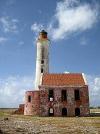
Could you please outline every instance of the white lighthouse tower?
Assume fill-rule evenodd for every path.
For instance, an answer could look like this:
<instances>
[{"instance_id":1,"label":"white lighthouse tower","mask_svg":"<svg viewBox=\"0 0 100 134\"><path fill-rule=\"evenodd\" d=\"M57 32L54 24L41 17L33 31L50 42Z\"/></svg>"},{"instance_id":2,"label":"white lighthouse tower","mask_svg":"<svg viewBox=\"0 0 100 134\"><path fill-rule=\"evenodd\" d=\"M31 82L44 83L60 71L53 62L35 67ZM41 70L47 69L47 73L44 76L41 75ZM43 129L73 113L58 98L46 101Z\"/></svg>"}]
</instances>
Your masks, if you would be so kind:
<instances>
[{"instance_id":1,"label":"white lighthouse tower","mask_svg":"<svg viewBox=\"0 0 100 134\"><path fill-rule=\"evenodd\" d=\"M38 90L38 86L41 85L42 79L42 77L44 73L48 73L49 71L49 51L48 53L49 45L49 41L47 36L47 32L43 30L39 33L39 36L37 42L37 50L36 65L36 69L35 84L35 90Z\"/></svg>"}]
</instances>

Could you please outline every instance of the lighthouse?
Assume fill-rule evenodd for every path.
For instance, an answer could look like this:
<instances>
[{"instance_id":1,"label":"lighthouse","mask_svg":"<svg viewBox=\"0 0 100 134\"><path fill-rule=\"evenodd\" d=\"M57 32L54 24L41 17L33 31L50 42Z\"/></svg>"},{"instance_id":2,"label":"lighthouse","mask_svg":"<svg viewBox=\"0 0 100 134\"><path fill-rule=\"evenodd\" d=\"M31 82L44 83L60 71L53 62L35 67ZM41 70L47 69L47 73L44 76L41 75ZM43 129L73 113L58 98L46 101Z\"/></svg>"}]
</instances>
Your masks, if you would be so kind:
<instances>
[{"instance_id":1,"label":"lighthouse","mask_svg":"<svg viewBox=\"0 0 100 134\"><path fill-rule=\"evenodd\" d=\"M45 117L50 116L61 117L61 116L65 117L70 116L68 117L79 116L89 116L89 101L88 86L84 77L82 73L66 73L68 74L62 73L49 73L49 44L50 44L49 40L47 36L47 32L43 30L39 33L39 35L37 41L37 48L36 63L36 67L35 86L35 90L26 91L25 94L24 114L24 115L45 116Z\"/></svg>"},{"instance_id":2,"label":"lighthouse","mask_svg":"<svg viewBox=\"0 0 100 134\"><path fill-rule=\"evenodd\" d=\"M39 90L38 86L41 85L42 79L43 74L48 73L49 73L49 46L50 42L48 38L47 33L45 30L42 30L39 34L39 36L37 42L37 48L36 63L36 68L35 83L35 90Z\"/></svg>"}]
</instances>

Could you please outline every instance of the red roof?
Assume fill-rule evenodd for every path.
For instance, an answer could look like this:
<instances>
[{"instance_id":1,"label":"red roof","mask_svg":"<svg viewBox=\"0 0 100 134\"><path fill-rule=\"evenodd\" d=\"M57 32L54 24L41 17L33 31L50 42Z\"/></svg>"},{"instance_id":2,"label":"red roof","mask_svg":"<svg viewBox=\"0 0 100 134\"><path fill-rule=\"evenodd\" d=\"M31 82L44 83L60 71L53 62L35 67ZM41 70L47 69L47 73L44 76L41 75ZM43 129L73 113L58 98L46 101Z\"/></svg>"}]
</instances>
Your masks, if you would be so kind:
<instances>
[{"instance_id":1,"label":"red roof","mask_svg":"<svg viewBox=\"0 0 100 134\"><path fill-rule=\"evenodd\" d=\"M85 85L85 82L83 77L82 74L78 73L69 73L67 74L44 74L42 80L42 85L53 86L81 86Z\"/></svg>"}]
</instances>

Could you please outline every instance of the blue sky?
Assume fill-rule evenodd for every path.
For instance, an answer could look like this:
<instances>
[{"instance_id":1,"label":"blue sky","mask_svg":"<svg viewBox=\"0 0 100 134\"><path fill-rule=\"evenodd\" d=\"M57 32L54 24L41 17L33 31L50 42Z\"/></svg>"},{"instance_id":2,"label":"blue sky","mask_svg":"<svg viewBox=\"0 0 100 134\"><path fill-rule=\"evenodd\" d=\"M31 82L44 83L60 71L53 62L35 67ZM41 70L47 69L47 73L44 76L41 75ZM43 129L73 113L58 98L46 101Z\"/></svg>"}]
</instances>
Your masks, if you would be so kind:
<instances>
[{"instance_id":1,"label":"blue sky","mask_svg":"<svg viewBox=\"0 0 100 134\"><path fill-rule=\"evenodd\" d=\"M36 48L36 44L35 42L37 37L40 30L43 29L47 30L49 38L51 42L49 50L50 56L50 72L56 73L71 72L81 72L85 74L88 81L89 86L90 90L89 89L90 95L90 102L91 106L100 106L100 58L99 60L100 54L100 13L99 15L100 7L100 1L98 0L37 0L29 0L31 1L25 0L0 0L0 107L16 107L19 103L23 103L24 98L23 97L26 90L34 89L35 70Z\"/></svg>"}]
</instances>

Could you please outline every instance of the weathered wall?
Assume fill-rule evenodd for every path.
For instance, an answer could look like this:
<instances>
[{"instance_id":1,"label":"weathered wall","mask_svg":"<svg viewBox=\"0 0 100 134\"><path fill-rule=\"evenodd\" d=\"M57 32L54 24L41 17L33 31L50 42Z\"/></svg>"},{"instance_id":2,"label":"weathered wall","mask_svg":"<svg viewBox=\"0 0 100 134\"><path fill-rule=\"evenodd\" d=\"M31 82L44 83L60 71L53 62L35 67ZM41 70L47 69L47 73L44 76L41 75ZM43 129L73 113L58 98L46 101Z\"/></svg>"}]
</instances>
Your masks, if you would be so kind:
<instances>
[{"instance_id":1,"label":"weathered wall","mask_svg":"<svg viewBox=\"0 0 100 134\"><path fill-rule=\"evenodd\" d=\"M23 116L24 112L24 104L19 104L19 108L15 111L14 110L13 114L22 114Z\"/></svg>"},{"instance_id":2,"label":"weathered wall","mask_svg":"<svg viewBox=\"0 0 100 134\"><path fill-rule=\"evenodd\" d=\"M37 49L36 64L36 69L35 84L35 90L39 90L38 87L40 84L41 86L41 78L43 74L44 73L48 73L49 71L49 51L48 53L49 49L49 43L48 39L42 40L44 39L41 39L37 41ZM44 63L42 64L41 62L43 59ZM41 67L43 70L43 72L41 72Z\"/></svg>"},{"instance_id":3,"label":"weathered wall","mask_svg":"<svg viewBox=\"0 0 100 134\"><path fill-rule=\"evenodd\" d=\"M87 86L81 87L52 87L54 88L50 87L46 87L46 88L42 86L40 88L40 116L48 116L48 112L49 108L53 108L54 110L54 116L62 116L62 108L67 108L67 116L75 116L75 108L80 108L80 116L88 116L89 114L89 103L88 88ZM54 91L54 101L52 102L49 101L48 96L48 89L53 89ZM67 101L62 102L61 97L61 90L66 90L67 92ZM74 95L74 91L75 89L79 89L80 91L80 100L76 101L75 100Z\"/></svg>"},{"instance_id":4,"label":"weathered wall","mask_svg":"<svg viewBox=\"0 0 100 134\"><path fill-rule=\"evenodd\" d=\"M25 94L25 100L24 111L24 115L39 115L39 100L40 102L39 95L39 91L27 91ZM31 96L31 102L28 102L28 96Z\"/></svg>"}]
</instances>

